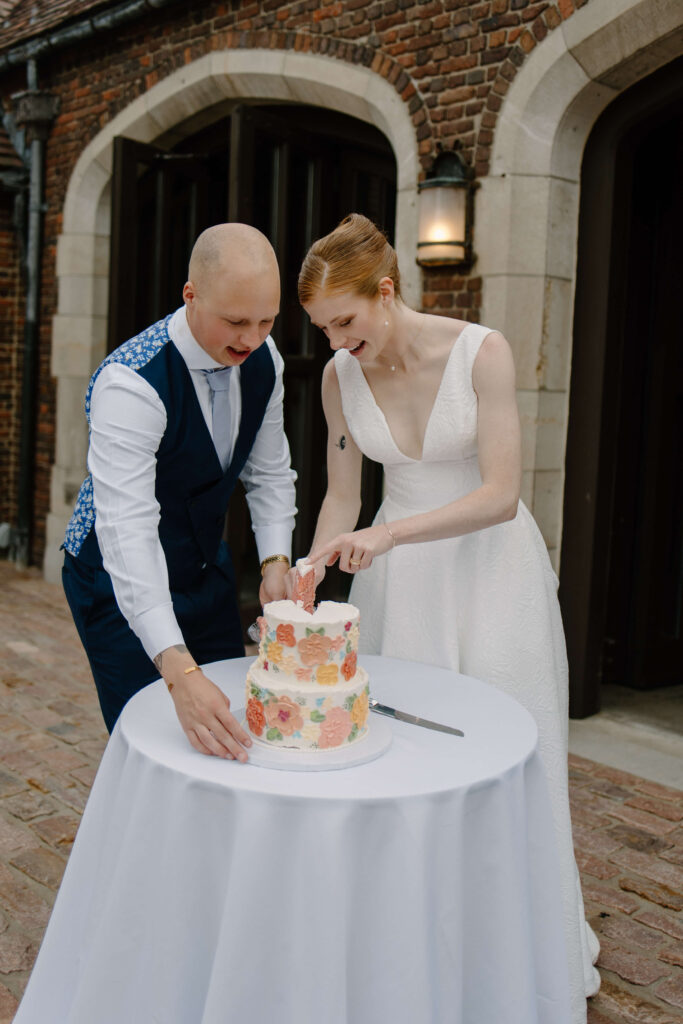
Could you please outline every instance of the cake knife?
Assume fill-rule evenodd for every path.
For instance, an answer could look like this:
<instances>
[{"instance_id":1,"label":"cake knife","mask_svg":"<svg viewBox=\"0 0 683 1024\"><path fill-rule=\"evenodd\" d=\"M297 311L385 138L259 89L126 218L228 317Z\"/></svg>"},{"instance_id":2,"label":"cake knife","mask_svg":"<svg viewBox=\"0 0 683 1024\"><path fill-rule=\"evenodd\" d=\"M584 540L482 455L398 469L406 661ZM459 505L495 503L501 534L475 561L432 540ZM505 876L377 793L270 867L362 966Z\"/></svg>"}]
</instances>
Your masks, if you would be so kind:
<instances>
[{"instance_id":1,"label":"cake knife","mask_svg":"<svg viewBox=\"0 0 683 1024\"><path fill-rule=\"evenodd\" d=\"M464 733L459 729L415 716L380 703L373 698L369 698L369 706L371 711L411 724L421 726L433 730L455 735L460 737L464 737Z\"/></svg>"}]
</instances>

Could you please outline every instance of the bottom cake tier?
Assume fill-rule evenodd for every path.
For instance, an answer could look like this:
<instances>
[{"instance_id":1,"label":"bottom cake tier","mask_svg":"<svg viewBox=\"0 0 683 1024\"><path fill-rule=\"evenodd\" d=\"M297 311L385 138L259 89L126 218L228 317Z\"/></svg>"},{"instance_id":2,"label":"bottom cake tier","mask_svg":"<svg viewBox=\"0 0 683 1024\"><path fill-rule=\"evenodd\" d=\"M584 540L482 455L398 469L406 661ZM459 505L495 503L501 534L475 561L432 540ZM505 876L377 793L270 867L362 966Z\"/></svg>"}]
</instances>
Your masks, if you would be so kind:
<instances>
[{"instance_id":1,"label":"bottom cake tier","mask_svg":"<svg viewBox=\"0 0 683 1024\"><path fill-rule=\"evenodd\" d=\"M299 682L290 678L287 682L280 675L276 684L273 680L273 673L253 666L249 670L246 682L246 718L249 731L256 741L264 744L303 750L325 750L355 742L365 736L368 730L369 688L367 672L359 667L351 680L328 687L315 683Z\"/></svg>"}]
</instances>

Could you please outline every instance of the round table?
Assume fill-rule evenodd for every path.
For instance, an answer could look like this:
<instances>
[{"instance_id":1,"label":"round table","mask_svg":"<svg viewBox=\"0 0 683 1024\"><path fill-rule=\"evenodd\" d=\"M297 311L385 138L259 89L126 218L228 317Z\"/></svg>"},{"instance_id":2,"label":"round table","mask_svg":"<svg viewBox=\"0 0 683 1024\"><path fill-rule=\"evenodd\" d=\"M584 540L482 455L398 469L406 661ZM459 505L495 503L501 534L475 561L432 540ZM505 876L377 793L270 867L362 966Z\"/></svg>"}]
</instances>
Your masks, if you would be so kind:
<instances>
[{"instance_id":1,"label":"round table","mask_svg":"<svg viewBox=\"0 0 683 1024\"><path fill-rule=\"evenodd\" d=\"M569 991L559 879L550 809L531 716L513 700L485 683L441 669L387 658L363 657L373 696L384 703L464 730L464 739L392 720L393 743L379 759L341 771L280 771L211 758L193 751L183 734L163 682L152 683L127 704L102 759L36 965L14 1024L228 1024L569 1024ZM207 665L206 671L238 707L244 705L244 681L251 658Z\"/></svg>"}]
</instances>

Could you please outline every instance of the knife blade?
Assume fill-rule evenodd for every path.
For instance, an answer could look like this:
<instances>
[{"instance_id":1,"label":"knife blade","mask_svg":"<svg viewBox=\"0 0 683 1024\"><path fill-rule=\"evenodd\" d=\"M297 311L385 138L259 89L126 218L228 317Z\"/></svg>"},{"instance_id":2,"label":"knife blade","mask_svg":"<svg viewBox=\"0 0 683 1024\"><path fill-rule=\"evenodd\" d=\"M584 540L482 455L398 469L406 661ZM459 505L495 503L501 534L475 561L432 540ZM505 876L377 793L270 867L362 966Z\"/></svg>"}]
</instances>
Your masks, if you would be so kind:
<instances>
[{"instance_id":1,"label":"knife blade","mask_svg":"<svg viewBox=\"0 0 683 1024\"><path fill-rule=\"evenodd\" d=\"M369 701L370 710L383 715L411 724L457 736L464 737L464 732L456 728L415 716L402 711L380 703L372 697Z\"/></svg>"}]
</instances>

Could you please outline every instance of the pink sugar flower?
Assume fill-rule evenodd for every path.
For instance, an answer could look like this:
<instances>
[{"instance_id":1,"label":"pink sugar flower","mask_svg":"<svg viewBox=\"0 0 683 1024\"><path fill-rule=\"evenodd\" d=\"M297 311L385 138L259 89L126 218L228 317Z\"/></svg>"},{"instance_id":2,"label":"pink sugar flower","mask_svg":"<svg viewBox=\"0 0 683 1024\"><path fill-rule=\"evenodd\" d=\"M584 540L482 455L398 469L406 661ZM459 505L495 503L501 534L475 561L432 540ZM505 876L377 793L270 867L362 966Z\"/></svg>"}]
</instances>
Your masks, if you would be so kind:
<instances>
[{"instance_id":1,"label":"pink sugar flower","mask_svg":"<svg viewBox=\"0 0 683 1024\"><path fill-rule=\"evenodd\" d=\"M277 727L284 737L289 736L301 729L303 725L303 720L300 707L290 697L284 696L265 705L265 715L267 723L270 728Z\"/></svg>"},{"instance_id":2,"label":"pink sugar flower","mask_svg":"<svg viewBox=\"0 0 683 1024\"><path fill-rule=\"evenodd\" d=\"M350 733L353 725L350 713L341 707L334 707L327 714L322 724L318 744L320 749L332 748L341 745Z\"/></svg>"}]
</instances>

